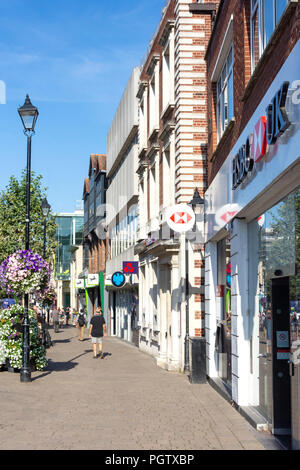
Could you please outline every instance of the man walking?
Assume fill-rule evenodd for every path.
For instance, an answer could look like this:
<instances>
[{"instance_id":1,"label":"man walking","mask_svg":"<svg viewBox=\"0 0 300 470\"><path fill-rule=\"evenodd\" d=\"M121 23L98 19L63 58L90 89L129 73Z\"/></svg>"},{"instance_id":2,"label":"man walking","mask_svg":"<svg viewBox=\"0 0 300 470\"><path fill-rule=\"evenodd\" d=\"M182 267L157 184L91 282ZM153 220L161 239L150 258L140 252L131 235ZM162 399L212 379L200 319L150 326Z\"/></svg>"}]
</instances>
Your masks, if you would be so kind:
<instances>
[{"instance_id":1,"label":"man walking","mask_svg":"<svg viewBox=\"0 0 300 470\"><path fill-rule=\"evenodd\" d=\"M58 308L54 308L54 310L52 312L52 317L54 328L54 332L57 333L58 333L59 329L59 320L60 314L59 310L56 309Z\"/></svg>"},{"instance_id":2,"label":"man walking","mask_svg":"<svg viewBox=\"0 0 300 470\"><path fill-rule=\"evenodd\" d=\"M106 331L105 319L102 314L102 310L99 306L95 311L95 316L91 319L89 331L89 336L92 340L93 348L93 358L97 358L97 344L98 346L101 360L103 357L103 335L107 336Z\"/></svg>"},{"instance_id":3,"label":"man walking","mask_svg":"<svg viewBox=\"0 0 300 470\"><path fill-rule=\"evenodd\" d=\"M80 312L77 317L76 321L76 325L78 329L78 339L81 341L85 340L84 339L84 333L87 322L87 318L85 314L83 309L81 309Z\"/></svg>"}]
</instances>

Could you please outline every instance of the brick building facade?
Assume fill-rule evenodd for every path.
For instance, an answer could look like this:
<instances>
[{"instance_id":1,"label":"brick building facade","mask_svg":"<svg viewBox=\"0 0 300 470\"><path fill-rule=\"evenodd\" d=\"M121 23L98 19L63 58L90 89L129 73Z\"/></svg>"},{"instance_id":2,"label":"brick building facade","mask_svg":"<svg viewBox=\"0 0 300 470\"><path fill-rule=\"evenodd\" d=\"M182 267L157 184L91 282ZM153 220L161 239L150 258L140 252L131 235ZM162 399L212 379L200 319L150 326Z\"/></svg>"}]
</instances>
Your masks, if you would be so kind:
<instances>
[{"instance_id":1,"label":"brick building facade","mask_svg":"<svg viewBox=\"0 0 300 470\"><path fill-rule=\"evenodd\" d=\"M210 37L212 13L216 7L205 1L206 8L199 9L199 6L187 0L170 0L165 8L158 28L150 44L146 59L142 68L138 93L139 105L139 206L140 218L139 243L136 249L140 263L139 296L140 347L156 357L159 365L167 369L184 369L184 347L187 325L187 310L189 319L188 332L190 337L204 337L204 268L203 221L197 221L197 238L186 239L185 235L171 233L167 225L168 209L176 204L189 203L193 197L196 187L203 197L207 183L207 112L205 51ZM184 287L188 278L188 294Z\"/></svg>"},{"instance_id":2,"label":"brick building facade","mask_svg":"<svg viewBox=\"0 0 300 470\"><path fill-rule=\"evenodd\" d=\"M90 157L88 177L84 181L83 197L84 203L84 227L83 234L84 238L83 249L83 271L82 275L85 279L86 295L86 305L89 316L93 315L95 309L99 306L105 307L104 292L104 276L107 256L108 246L106 239L107 237L105 229L105 210L107 183L106 172L106 155L92 154Z\"/></svg>"}]
</instances>

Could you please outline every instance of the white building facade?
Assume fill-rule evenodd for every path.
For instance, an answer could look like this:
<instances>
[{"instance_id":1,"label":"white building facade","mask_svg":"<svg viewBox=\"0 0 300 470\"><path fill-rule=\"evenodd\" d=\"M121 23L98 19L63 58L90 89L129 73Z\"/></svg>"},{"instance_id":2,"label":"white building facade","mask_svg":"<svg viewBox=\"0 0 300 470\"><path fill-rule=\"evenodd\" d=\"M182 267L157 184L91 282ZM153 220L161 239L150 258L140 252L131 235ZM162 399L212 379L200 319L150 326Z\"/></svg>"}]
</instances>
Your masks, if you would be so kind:
<instances>
[{"instance_id":1,"label":"white building facade","mask_svg":"<svg viewBox=\"0 0 300 470\"><path fill-rule=\"evenodd\" d=\"M134 252L138 227L139 210L138 205L138 178L136 173L137 167L138 139L138 107L137 92L140 73L140 69L136 67L133 71L120 102L107 137L107 174L109 185L107 190L106 221L109 238L109 255L106 264L106 288L109 294L110 330L112 335L116 335L120 338L138 345L137 313L138 309L138 275L126 275L126 284L121 288L114 287L111 281L112 275L116 272L123 272L123 262L130 262L139 261Z\"/></svg>"}]
</instances>

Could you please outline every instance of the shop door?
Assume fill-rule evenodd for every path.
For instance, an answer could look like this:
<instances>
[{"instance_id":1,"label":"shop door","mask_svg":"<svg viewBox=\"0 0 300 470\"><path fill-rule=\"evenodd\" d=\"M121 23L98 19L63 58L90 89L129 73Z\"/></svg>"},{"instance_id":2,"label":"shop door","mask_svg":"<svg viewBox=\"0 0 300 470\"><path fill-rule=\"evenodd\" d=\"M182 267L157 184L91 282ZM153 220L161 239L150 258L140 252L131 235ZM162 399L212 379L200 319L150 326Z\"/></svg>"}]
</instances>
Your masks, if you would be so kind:
<instances>
[{"instance_id":1,"label":"shop door","mask_svg":"<svg viewBox=\"0 0 300 470\"><path fill-rule=\"evenodd\" d=\"M116 293L117 292L113 291L110 293L111 303L112 301L111 316L112 314L111 320L111 324L112 336L115 336L116 334Z\"/></svg>"},{"instance_id":2,"label":"shop door","mask_svg":"<svg viewBox=\"0 0 300 470\"><path fill-rule=\"evenodd\" d=\"M291 292L291 303L290 326L291 347L290 364L291 390L291 405L292 415L291 419L292 423L292 448L300 451L300 312L299 287L299 280L295 279L292 279Z\"/></svg>"},{"instance_id":3,"label":"shop door","mask_svg":"<svg viewBox=\"0 0 300 470\"><path fill-rule=\"evenodd\" d=\"M290 307L289 280L288 276L280 278L271 279L272 321L272 354L273 358L272 363L273 387L273 433L279 435L287 435L291 434L291 383L289 369L290 347Z\"/></svg>"}]
</instances>

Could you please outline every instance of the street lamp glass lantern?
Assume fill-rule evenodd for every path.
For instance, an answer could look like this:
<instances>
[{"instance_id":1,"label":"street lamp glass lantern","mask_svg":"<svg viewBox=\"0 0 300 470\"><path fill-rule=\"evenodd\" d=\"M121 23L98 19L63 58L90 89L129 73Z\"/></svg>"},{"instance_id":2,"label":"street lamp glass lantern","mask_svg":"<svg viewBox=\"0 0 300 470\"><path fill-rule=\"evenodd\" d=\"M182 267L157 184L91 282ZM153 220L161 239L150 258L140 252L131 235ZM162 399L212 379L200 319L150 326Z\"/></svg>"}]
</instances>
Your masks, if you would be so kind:
<instances>
[{"instance_id":1,"label":"street lamp glass lantern","mask_svg":"<svg viewBox=\"0 0 300 470\"><path fill-rule=\"evenodd\" d=\"M44 217L46 218L48 217L51 206L49 204L46 198L45 198L42 203L42 212Z\"/></svg>"},{"instance_id":2,"label":"street lamp glass lantern","mask_svg":"<svg viewBox=\"0 0 300 470\"><path fill-rule=\"evenodd\" d=\"M18 108L18 112L21 118L24 128L25 132L34 132L34 130L37 118L39 113L38 114L38 109L34 106L32 104L30 100L29 95L26 95L25 103L22 107Z\"/></svg>"},{"instance_id":3,"label":"street lamp glass lantern","mask_svg":"<svg viewBox=\"0 0 300 470\"><path fill-rule=\"evenodd\" d=\"M198 188L196 188L194 192L193 198L188 205L192 207L195 213L200 213L204 211L204 199L200 196Z\"/></svg>"}]
</instances>

